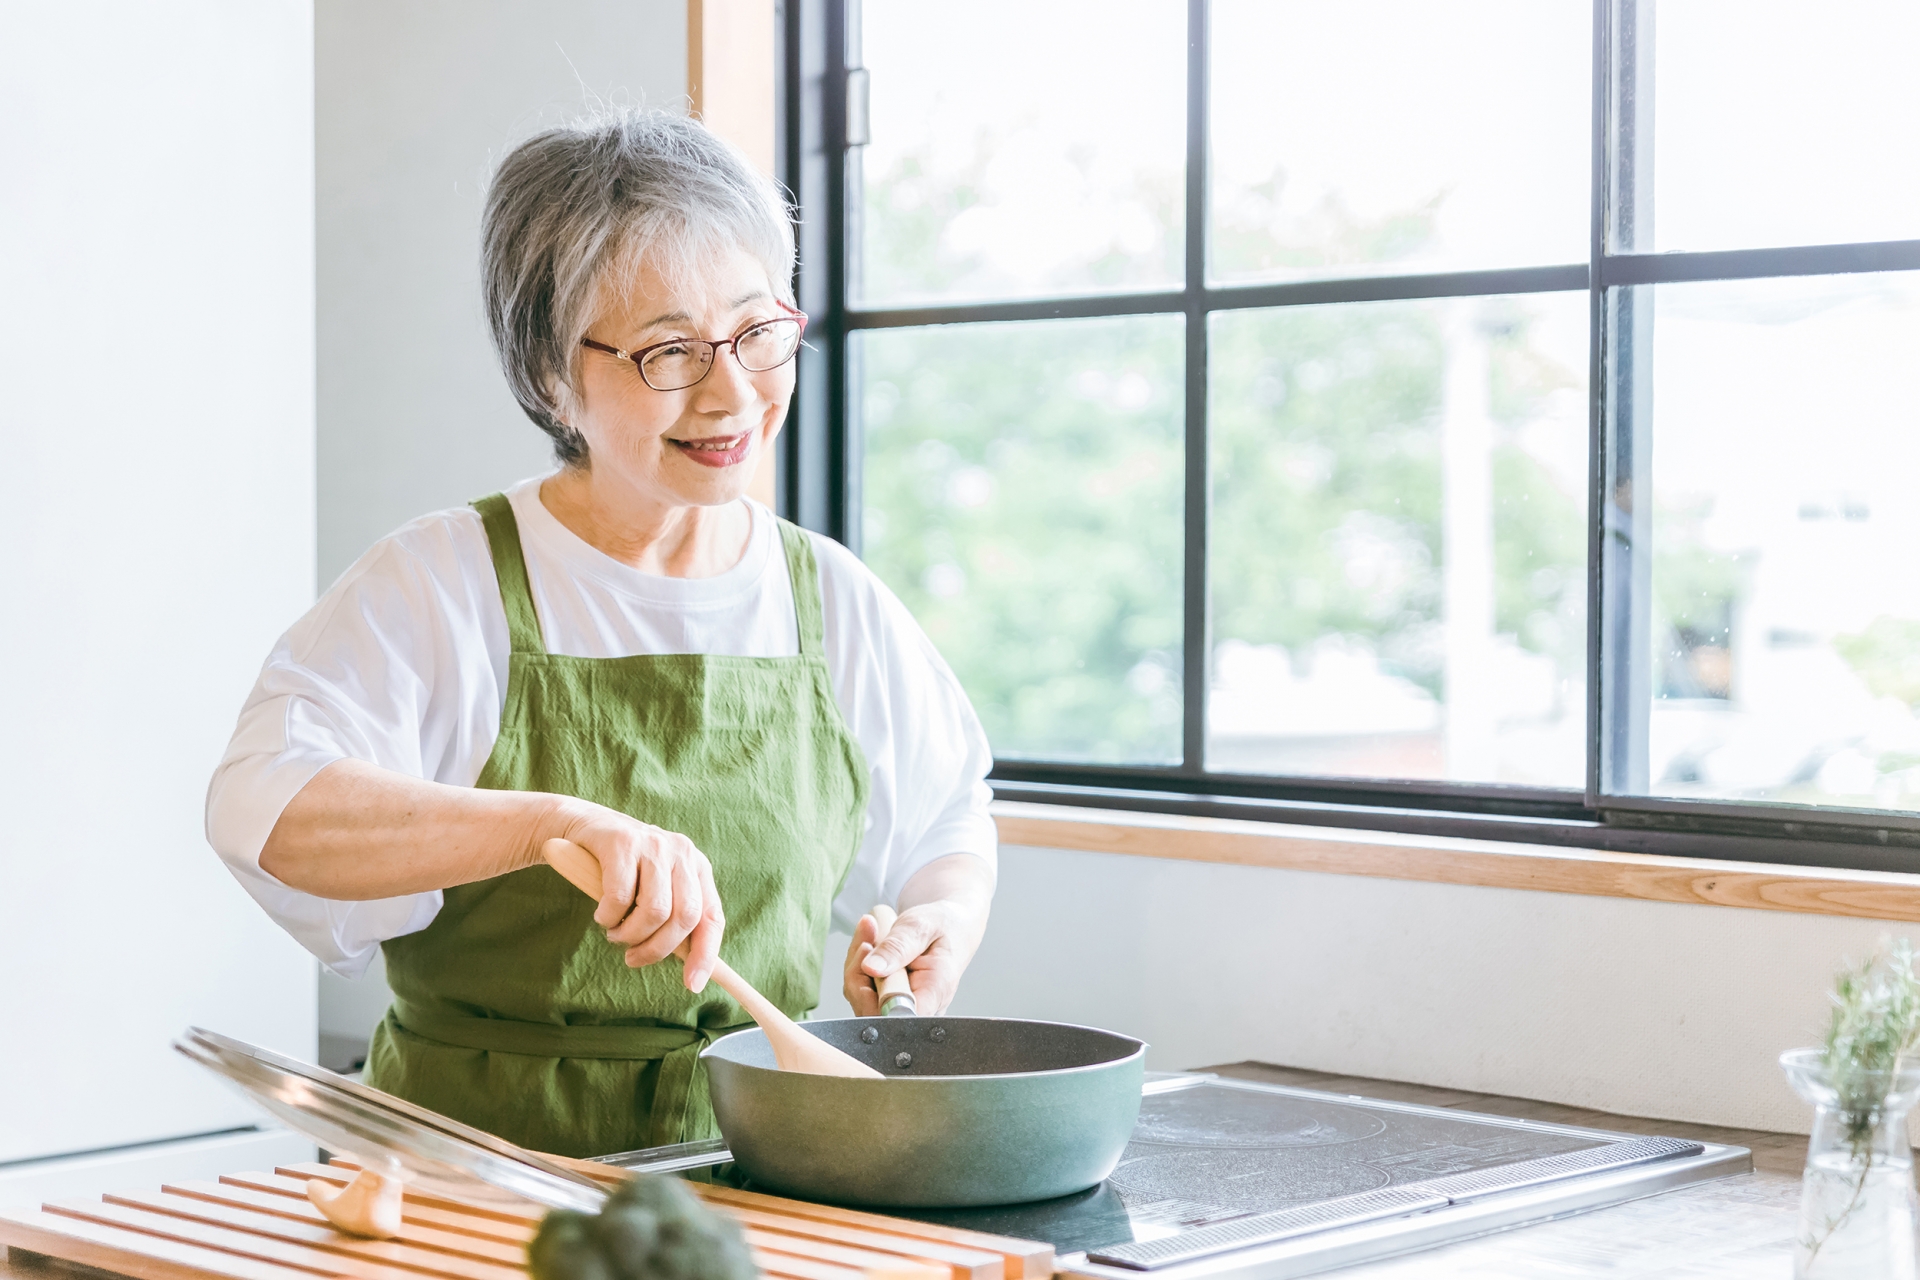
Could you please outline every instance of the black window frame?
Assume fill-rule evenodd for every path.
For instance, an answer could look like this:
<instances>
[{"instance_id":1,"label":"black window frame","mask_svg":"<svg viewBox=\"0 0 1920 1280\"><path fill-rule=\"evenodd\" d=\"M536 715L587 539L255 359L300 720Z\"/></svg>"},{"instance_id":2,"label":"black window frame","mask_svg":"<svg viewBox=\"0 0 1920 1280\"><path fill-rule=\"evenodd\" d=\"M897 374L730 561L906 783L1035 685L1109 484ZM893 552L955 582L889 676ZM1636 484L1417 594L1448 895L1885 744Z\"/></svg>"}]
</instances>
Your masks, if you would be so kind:
<instances>
[{"instance_id":1,"label":"black window frame","mask_svg":"<svg viewBox=\"0 0 1920 1280\"><path fill-rule=\"evenodd\" d=\"M1619 794L1604 787L1603 769L1618 774L1628 714L1609 717L1604 701L1625 678L1629 646L1603 644L1603 630L1632 634L1634 548L1606 514L1613 479L1633 476L1636 408L1644 415L1633 352L1628 286L1920 269L1920 240L1695 252L1617 253L1610 249L1610 219L1631 215L1641 0L1594 0L1589 260L1584 263L1217 287L1206 283L1209 0L1187 0L1185 284L1176 290L889 308L854 308L849 286L860 211L856 168L847 164L849 127L864 128L864 73L858 56L859 0L778 0L777 165L799 213L798 302L811 318L794 404L776 460L776 499L782 515L858 550L860 442L851 336L855 331L975 322L1179 313L1186 318L1183 763L1124 767L999 759L989 779L1000 799L1525 843L1570 848L1879 871L1920 871L1920 814L1761 802L1733 802ZM1588 293L1590 323L1587 695L1587 780L1583 791L1438 781L1226 774L1203 768L1209 652L1207 318L1216 312L1294 305L1580 291Z\"/></svg>"}]
</instances>

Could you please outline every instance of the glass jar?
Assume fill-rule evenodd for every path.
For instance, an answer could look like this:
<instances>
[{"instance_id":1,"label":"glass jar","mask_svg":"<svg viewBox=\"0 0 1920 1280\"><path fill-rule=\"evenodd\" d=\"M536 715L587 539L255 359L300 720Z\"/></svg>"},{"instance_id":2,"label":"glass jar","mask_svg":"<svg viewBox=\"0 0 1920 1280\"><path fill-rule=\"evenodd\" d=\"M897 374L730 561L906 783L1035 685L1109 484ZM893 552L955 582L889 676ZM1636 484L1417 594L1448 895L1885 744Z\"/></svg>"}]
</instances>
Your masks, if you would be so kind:
<instances>
[{"instance_id":1,"label":"glass jar","mask_svg":"<svg viewBox=\"0 0 1920 1280\"><path fill-rule=\"evenodd\" d=\"M1870 1276L1887 1280L1916 1280L1916 1232L1920 1230L1920 1197L1916 1197L1912 1149L1908 1142L1907 1117L1920 1094L1920 1063L1903 1064L1897 1072L1864 1073L1849 1080L1845 1098L1823 1064L1821 1049L1790 1050L1779 1059L1794 1090L1816 1108L1804 1174L1794 1273L1796 1280Z\"/></svg>"}]
</instances>

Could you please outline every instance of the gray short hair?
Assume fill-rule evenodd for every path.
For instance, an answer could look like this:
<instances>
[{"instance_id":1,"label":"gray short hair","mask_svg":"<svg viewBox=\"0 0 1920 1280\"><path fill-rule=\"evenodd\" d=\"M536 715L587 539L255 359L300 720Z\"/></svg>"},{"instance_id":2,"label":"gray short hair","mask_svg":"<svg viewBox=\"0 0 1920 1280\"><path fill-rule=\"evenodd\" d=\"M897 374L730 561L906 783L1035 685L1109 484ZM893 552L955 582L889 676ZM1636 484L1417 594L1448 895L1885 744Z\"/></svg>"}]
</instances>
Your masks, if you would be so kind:
<instances>
[{"instance_id":1,"label":"gray short hair","mask_svg":"<svg viewBox=\"0 0 1920 1280\"><path fill-rule=\"evenodd\" d=\"M791 305L795 247L789 207L774 183L697 121L662 111L631 109L586 118L533 136L503 157L486 199L482 240L484 295L491 335L512 392L528 416L553 438L557 460L569 466L586 462L586 442L565 420L566 407L576 390L580 344L608 292L621 286L619 278L643 257L678 290L687 290L717 253L741 247L764 264L776 295Z\"/></svg>"}]
</instances>

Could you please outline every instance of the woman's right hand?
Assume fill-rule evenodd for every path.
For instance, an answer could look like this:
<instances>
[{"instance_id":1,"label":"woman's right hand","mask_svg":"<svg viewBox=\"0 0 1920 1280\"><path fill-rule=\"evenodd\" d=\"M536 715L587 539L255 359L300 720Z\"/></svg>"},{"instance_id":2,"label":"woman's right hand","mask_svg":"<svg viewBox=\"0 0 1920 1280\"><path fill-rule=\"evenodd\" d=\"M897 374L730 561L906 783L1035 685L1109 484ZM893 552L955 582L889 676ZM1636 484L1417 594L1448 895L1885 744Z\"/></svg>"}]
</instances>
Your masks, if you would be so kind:
<instances>
[{"instance_id":1,"label":"woman's right hand","mask_svg":"<svg viewBox=\"0 0 1920 1280\"><path fill-rule=\"evenodd\" d=\"M595 804L570 809L552 833L585 847L601 865L602 891L593 917L612 943L626 947L625 962L635 968L657 963L684 945L685 984L693 993L703 991L717 959L726 921L708 858L685 835L647 824Z\"/></svg>"},{"instance_id":2,"label":"woman's right hand","mask_svg":"<svg viewBox=\"0 0 1920 1280\"><path fill-rule=\"evenodd\" d=\"M693 992L702 991L717 960L725 920L709 862L687 837L640 822L602 805L555 794L455 786L413 778L360 761L342 758L323 768L287 804L260 854L260 868L290 887L319 897L349 901L391 897L477 882L542 862L545 841L561 836L585 847L600 864L602 887L594 917L634 967L649 966L685 944L686 983Z\"/></svg>"}]
</instances>

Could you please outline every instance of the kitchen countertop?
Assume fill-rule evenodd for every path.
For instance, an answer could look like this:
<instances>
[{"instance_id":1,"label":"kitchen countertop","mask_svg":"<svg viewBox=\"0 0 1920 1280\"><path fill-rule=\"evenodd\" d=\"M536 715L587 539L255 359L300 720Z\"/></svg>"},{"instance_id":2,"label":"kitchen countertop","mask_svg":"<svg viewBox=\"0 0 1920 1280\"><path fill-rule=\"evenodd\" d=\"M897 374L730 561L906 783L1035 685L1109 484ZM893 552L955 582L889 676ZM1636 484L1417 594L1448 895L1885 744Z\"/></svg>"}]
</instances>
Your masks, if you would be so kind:
<instances>
[{"instance_id":1,"label":"kitchen countertop","mask_svg":"<svg viewBox=\"0 0 1920 1280\"><path fill-rule=\"evenodd\" d=\"M1515 1098L1252 1063L1242 1063L1198 1069L1255 1081L1631 1133L1655 1134L1748 1147L1753 1153L1754 1173L1681 1188L1654 1197L1394 1259L1331 1272L1345 1280L1576 1280L1580 1278L1695 1280L1788 1280L1806 1140L1803 1136L1651 1120ZM108 1275L93 1269L48 1262L15 1252L0 1257L0 1280L43 1280Z\"/></svg>"}]
</instances>

